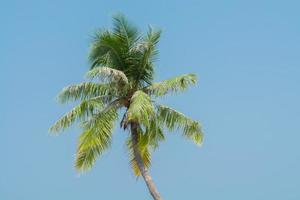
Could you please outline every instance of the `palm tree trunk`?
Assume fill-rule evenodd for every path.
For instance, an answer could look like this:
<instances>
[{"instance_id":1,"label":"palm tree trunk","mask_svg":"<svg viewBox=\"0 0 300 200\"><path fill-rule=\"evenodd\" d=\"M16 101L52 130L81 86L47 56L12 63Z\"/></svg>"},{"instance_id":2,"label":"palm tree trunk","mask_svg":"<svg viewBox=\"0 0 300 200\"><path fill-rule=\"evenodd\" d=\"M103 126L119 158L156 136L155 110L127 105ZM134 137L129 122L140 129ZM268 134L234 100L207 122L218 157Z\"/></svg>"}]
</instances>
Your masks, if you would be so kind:
<instances>
[{"instance_id":1,"label":"palm tree trunk","mask_svg":"<svg viewBox=\"0 0 300 200\"><path fill-rule=\"evenodd\" d=\"M138 148L138 127L136 123L131 123L131 134L133 147L133 151L135 159L137 163L138 167L151 195L152 196L154 200L163 200L158 191L152 179L148 170L145 166L142 160L142 158Z\"/></svg>"}]
</instances>

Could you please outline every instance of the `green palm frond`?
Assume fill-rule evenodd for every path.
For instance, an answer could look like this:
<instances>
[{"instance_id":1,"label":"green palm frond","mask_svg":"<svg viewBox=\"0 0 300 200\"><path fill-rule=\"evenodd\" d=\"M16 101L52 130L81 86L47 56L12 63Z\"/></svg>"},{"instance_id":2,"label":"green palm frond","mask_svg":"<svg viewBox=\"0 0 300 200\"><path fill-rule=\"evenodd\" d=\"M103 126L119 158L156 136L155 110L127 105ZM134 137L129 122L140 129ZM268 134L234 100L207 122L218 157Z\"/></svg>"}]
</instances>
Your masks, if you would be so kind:
<instances>
[{"instance_id":1,"label":"green palm frond","mask_svg":"<svg viewBox=\"0 0 300 200\"><path fill-rule=\"evenodd\" d=\"M122 49L120 43L118 39L112 32L99 30L99 31L95 33L89 55L89 60L91 64L91 68L93 68L99 66L108 66L115 69L124 70L125 66L125 62L124 64Z\"/></svg>"},{"instance_id":2,"label":"green palm frond","mask_svg":"<svg viewBox=\"0 0 300 200\"><path fill-rule=\"evenodd\" d=\"M124 16L119 14L113 17L113 29L109 31L104 31L100 30L95 34L90 53L89 58L91 64L91 68L99 66L105 66L123 71L125 71L128 67L128 58L131 57L129 53L130 49L138 42L140 38L140 34L136 27L132 25L128 22Z\"/></svg>"},{"instance_id":3,"label":"green palm frond","mask_svg":"<svg viewBox=\"0 0 300 200\"><path fill-rule=\"evenodd\" d=\"M198 122L187 117L183 114L169 107L162 105L157 105L157 116L158 120L160 120L162 124L170 130L173 130L179 128L183 130L183 135L197 144L201 144L203 140L203 134L201 129L201 125Z\"/></svg>"},{"instance_id":4,"label":"green palm frond","mask_svg":"<svg viewBox=\"0 0 300 200\"><path fill-rule=\"evenodd\" d=\"M144 90L146 93L154 96L157 97L163 96L170 92L180 92L186 90L189 86L194 84L197 82L197 78L195 74L187 74L183 75L166 80L165 80L161 82L155 83L145 88Z\"/></svg>"},{"instance_id":5,"label":"green palm frond","mask_svg":"<svg viewBox=\"0 0 300 200\"><path fill-rule=\"evenodd\" d=\"M83 122L82 123L82 127L85 129L89 129L95 126L97 126L98 121L99 121L98 119L102 117L102 115L108 114L106 115L108 115L112 113L114 114L114 113L118 114L117 112L123 105L123 101L122 97L111 102L103 108L102 109L102 110L96 113L91 117L87 120Z\"/></svg>"},{"instance_id":6,"label":"green palm frond","mask_svg":"<svg viewBox=\"0 0 300 200\"><path fill-rule=\"evenodd\" d=\"M137 82L137 84L143 85L143 83L150 84L153 79L153 63L155 59L158 54L158 51L156 47L159 40L161 34L161 30L155 30L149 26L149 30L146 36L141 40L131 49L131 54L134 55L135 59L133 59L133 63L135 64L131 67L127 69L127 73L132 77L134 77L133 80Z\"/></svg>"},{"instance_id":7,"label":"green palm frond","mask_svg":"<svg viewBox=\"0 0 300 200\"><path fill-rule=\"evenodd\" d=\"M124 15L120 14L118 14L113 17L113 34L118 38L121 45L122 45L122 49L127 51L139 40L140 36L138 29L127 20Z\"/></svg>"},{"instance_id":8,"label":"green palm frond","mask_svg":"<svg viewBox=\"0 0 300 200\"><path fill-rule=\"evenodd\" d=\"M157 44L158 44L161 34L162 31L160 30L156 30L149 26L149 29L147 35L144 40L144 56L142 61L144 61L144 63L141 64L145 66L145 61L147 61L147 60L152 62L155 61L156 57L158 54Z\"/></svg>"},{"instance_id":9,"label":"green palm frond","mask_svg":"<svg viewBox=\"0 0 300 200\"><path fill-rule=\"evenodd\" d=\"M149 119L149 126L145 127L145 135L147 136L148 142L147 142L150 147L151 145L151 148L155 149L159 146L159 142L160 142L166 139L165 138L163 131L163 124L161 124L157 117L153 117L152 119Z\"/></svg>"},{"instance_id":10,"label":"green palm frond","mask_svg":"<svg viewBox=\"0 0 300 200\"><path fill-rule=\"evenodd\" d=\"M118 115L116 110L113 106L109 109L105 109L101 112L96 114L87 121L86 121L84 125L84 129L83 133L79 136L77 151L76 155L75 166L79 171L83 171L88 170L92 167L96 160L98 156L102 154L105 150L109 148L111 144L112 134L114 126L114 123L117 119Z\"/></svg>"},{"instance_id":11,"label":"green palm frond","mask_svg":"<svg viewBox=\"0 0 300 200\"><path fill-rule=\"evenodd\" d=\"M77 84L65 87L59 94L58 96L58 100L62 103L70 102L78 100L84 100L92 98L99 96L108 95L113 97L118 96L118 92L114 84L102 84L91 82L85 82L83 83Z\"/></svg>"},{"instance_id":12,"label":"green palm frond","mask_svg":"<svg viewBox=\"0 0 300 200\"><path fill-rule=\"evenodd\" d=\"M91 69L86 75L86 77L92 79L97 78L100 80L105 82L106 81L111 82L111 81L128 83L128 80L126 76L122 71L115 69L107 67L98 67Z\"/></svg>"},{"instance_id":13,"label":"green palm frond","mask_svg":"<svg viewBox=\"0 0 300 200\"><path fill-rule=\"evenodd\" d=\"M98 110L102 109L104 105L102 101L101 100L102 96L94 98L88 100L84 100L77 106L67 113L61 118L50 128L50 132L54 132L56 133L70 127L76 120L85 120L94 113Z\"/></svg>"},{"instance_id":14,"label":"green palm frond","mask_svg":"<svg viewBox=\"0 0 300 200\"><path fill-rule=\"evenodd\" d=\"M154 115L154 107L151 101L150 96L145 93L144 92L139 90L140 91L136 91L131 98L130 103L130 105L126 113L126 122L137 122L146 126L150 125L149 124L149 119L151 119Z\"/></svg>"}]
</instances>

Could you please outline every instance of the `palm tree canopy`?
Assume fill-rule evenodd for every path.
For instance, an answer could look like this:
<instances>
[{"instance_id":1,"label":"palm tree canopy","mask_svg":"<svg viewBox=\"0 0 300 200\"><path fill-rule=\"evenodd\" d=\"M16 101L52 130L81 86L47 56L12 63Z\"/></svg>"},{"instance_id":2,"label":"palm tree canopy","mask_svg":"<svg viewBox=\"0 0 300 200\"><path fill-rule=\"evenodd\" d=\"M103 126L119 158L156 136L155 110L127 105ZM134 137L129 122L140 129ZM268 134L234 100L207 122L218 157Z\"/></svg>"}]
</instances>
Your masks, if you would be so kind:
<instances>
[{"instance_id":1,"label":"palm tree canopy","mask_svg":"<svg viewBox=\"0 0 300 200\"><path fill-rule=\"evenodd\" d=\"M156 83L153 83L154 62L158 53L157 46L161 33L161 31L149 27L147 34L141 34L136 27L132 25L122 15L118 15L113 18L113 28L110 30L101 30L96 32L92 42L89 58L91 64L90 69L86 75L86 82L65 87L58 95L58 99L61 103L76 102L80 103L62 117L50 128L51 132L58 133L68 128L74 123L79 122L83 131L79 137L75 165L78 170L82 171L90 169L101 154L110 147L112 138L113 129L118 119L120 120L120 126L125 129L132 122L138 124L138 147L142 157L145 166L149 168L151 161L151 153L165 137L164 130L173 131L180 128L185 137L193 141L197 144L201 144L203 140L203 134L199 123L179 112L167 106L159 104L154 100L165 95L184 91L192 85L196 84L197 78L195 74L187 74ZM135 175L139 176L140 173L133 155L132 144L131 138L129 136L126 142L131 158L131 162ZM119 117L122 108L126 110L123 116Z\"/></svg>"}]
</instances>

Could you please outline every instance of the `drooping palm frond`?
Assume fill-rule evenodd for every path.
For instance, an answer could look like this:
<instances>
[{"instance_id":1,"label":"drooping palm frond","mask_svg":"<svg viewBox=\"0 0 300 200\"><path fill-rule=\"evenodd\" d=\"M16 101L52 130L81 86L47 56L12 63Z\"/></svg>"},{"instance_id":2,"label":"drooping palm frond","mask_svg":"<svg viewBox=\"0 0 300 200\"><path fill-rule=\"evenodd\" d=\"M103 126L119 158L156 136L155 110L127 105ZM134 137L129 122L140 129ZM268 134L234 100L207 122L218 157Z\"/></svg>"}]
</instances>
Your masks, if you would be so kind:
<instances>
[{"instance_id":1,"label":"drooping palm frond","mask_svg":"<svg viewBox=\"0 0 300 200\"><path fill-rule=\"evenodd\" d=\"M147 142L150 147L154 149L155 149L159 146L159 142L163 141L165 138L163 131L163 124L156 118L158 117L154 117L150 119L149 120L149 126L145 127L145 134L147 137Z\"/></svg>"},{"instance_id":2,"label":"drooping palm frond","mask_svg":"<svg viewBox=\"0 0 300 200\"><path fill-rule=\"evenodd\" d=\"M163 96L170 92L180 92L186 90L189 86L194 84L197 82L197 78L195 74L187 74L176 77L156 83L153 83L153 84L145 88L144 91L148 94L157 97Z\"/></svg>"},{"instance_id":3,"label":"drooping palm frond","mask_svg":"<svg viewBox=\"0 0 300 200\"><path fill-rule=\"evenodd\" d=\"M183 135L197 144L201 144L203 140L203 135L200 124L198 122L187 117L183 114L169 107L162 105L157 105L157 117L165 127L172 131L173 130L179 128L183 130Z\"/></svg>"},{"instance_id":4,"label":"drooping palm frond","mask_svg":"<svg viewBox=\"0 0 300 200\"><path fill-rule=\"evenodd\" d=\"M118 115L117 111L123 106L123 98L118 98L120 99L115 99L115 100L110 102L109 104L102 108L102 110L98 112L91 117L90 116L89 120L85 121L82 123L82 127L85 129L89 129L97 125L97 124L99 120L97 119L103 116L101 115L108 114L116 112Z\"/></svg>"},{"instance_id":5,"label":"drooping palm frond","mask_svg":"<svg viewBox=\"0 0 300 200\"><path fill-rule=\"evenodd\" d=\"M96 96L110 95L108 96L115 97L119 95L119 94L114 84L110 83L106 84L102 84L91 82L85 82L83 83L77 84L66 87L60 92L58 96L58 100L62 103L70 102L78 100L85 100L91 98L98 97Z\"/></svg>"},{"instance_id":6,"label":"drooping palm frond","mask_svg":"<svg viewBox=\"0 0 300 200\"><path fill-rule=\"evenodd\" d=\"M97 78L102 81L106 82L122 82L127 84L128 82L128 80L126 76L122 71L108 67L98 67L91 69L86 75L86 77L92 79Z\"/></svg>"},{"instance_id":7,"label":"drooping palm frond","mask_svg":"<svg viewBox=\"0 0 300 200\"><path fill-rule=\"evenodd\" d=\"M117 110L113 107L109 108L111 109L106 109L101 112L96 114L84 123L84 129L83 133L79 136L77 151L76 155L75 166L79 171L83 171L88 170L92 167L95 162L97 157L102 154L105 150L109 148L111 144L112 135L114 123L118 117Z\"/></svg>"},{"instance_id":8,"label":"drooping palm frond","mask_svg":"<svg viewBox=\"0 0 300 200\"><path fill-rule=\"evenodd\" d=\"M103 108L104 105L101 100L102 96L94 98L88 100L84 100L77 106L67 113L54 124L50 129L51 132L56 133L70 127L76 120L85 120L90 116L99 110Z\"/></svg>"},{"instance_id":9,"label":"drooping palm frond","mask_svg":"<svg viewBox=\"0 0 300 200\"><path fill-rule=\"evenodd\" d=\"M154 115L154 107L151 101L150 96L143 92L144 91L137 90L132 96L130 101L130 105L126 113L126 122L137 122L143 125L148 126L149 124L149 119L151 119Z\"/></svg>"}]
</instances>

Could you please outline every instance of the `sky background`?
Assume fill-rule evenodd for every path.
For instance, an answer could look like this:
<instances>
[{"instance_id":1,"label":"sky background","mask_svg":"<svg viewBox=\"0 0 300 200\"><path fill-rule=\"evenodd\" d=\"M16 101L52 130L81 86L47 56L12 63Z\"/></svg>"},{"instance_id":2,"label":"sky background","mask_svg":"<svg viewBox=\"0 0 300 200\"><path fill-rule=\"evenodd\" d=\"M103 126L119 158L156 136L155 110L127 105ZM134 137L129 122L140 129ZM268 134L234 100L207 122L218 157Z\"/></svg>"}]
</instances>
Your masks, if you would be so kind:
<instances>
[{"instance_id":1,"label":"sky background","mask_svg":"<svg viewBox=\"0 0 300 200\"><path fill-rule=\"evenodd\" d=\"M111 1L39 0L5 0L0 3L1 44L0 49L0 149L1 155L0 174L0 200L43 200L64 199L77 200L90 199L129 200L151 199L143 181L134 177L129 166L124 141L128 133L116 129L112 148L96 164L90 172L80 175L73 168L74 155L76 148L76 139L80 130L74 127L58 137L49 135L48 128L71 106L58 104L54 98L64 86L83 81L83 77L88 68L87 57L92 34L98 28L111 27L111 16L118 12L124 13L129 19L143 30L150 24L161 28L163 32L159 47L160 55L156 65L156 81L190 72L196 73L199 77L198 85L183 94L168 97L164 102L201 122L205 132L205 141L201 148L182 138L179 133L170 133L166 140L154 154L151 172L164 199L169 200L190 199L221 200L300 200L300 194L300 105L300 24L299 1L254 0L250 1L227 0L196 1L163 1L127 1L115 0Z\"/></svg>"}]
</instances>

